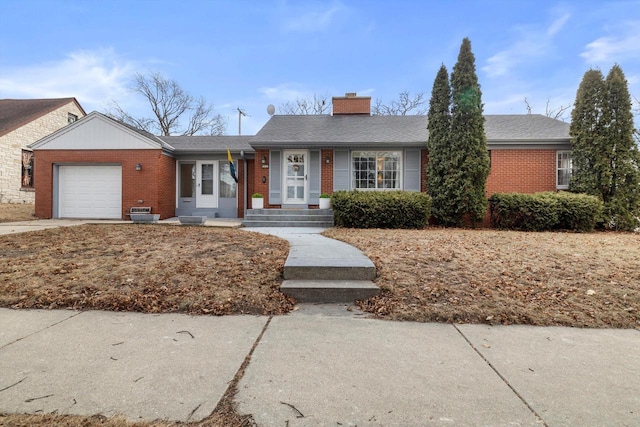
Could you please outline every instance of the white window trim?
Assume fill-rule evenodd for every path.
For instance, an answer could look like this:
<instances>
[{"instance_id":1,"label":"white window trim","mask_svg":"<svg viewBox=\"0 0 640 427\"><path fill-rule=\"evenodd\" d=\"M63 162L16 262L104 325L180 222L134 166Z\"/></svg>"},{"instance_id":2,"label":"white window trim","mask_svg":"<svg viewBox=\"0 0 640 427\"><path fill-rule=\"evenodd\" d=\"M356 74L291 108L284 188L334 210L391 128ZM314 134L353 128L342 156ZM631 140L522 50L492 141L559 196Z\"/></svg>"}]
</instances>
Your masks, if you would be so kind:
<instances>
[{"instance_id":1,"label":"white window trim","mask_svg":"<svg viewBox=\"0 0 640 427\"><path fill-rule=\"evenodd\" d=\"M397 191L403 189L403 180L404 172L403 168L404 150L352 150L350 153L350 170L352 171L349 178L349 182L351 190L364 191ZM354 156L360 153L375 153L376 157L378 157L384 153L397 153L398 165L398 174L397 178L398 184L398 188L356 188L354 175L355 171L354 162Z\"/></svg>"},{"instance_id":2,"label":"white window trim","mask_svg":"<svg viewBox=\"0 0 640 427\"><path fill-rule=\"evenodd\" d=\"M571 150L558 150L556 153L555 167L556 183L556 189L568 189L570 185L560 185L558 181L559 173L560 170L568 170L570 173L570 180L573 173L572 159L571 156ZM569 155L569 168L560 168L558 165L561 155L566 153L570 154Z\"/></svg>"}]
</instances>

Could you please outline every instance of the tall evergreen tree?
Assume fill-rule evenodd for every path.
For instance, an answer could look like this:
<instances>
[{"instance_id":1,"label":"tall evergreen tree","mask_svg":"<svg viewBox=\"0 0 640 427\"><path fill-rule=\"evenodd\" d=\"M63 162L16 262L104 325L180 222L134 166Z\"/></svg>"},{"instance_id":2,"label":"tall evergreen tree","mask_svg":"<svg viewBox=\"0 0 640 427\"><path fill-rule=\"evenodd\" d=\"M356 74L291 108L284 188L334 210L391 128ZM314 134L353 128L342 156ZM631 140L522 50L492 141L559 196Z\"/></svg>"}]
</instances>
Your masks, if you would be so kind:
<instances>
[{"instance_id":1,"label":"tall evergreen tree","mask_svg":"<svg viewBox=\"0 0 640 427\"><path fill-rule=\"evenodd\" d=\"M607 161L606 156L602 151L604 132L603 107L605 96L605 89L604 78L600 70L589 69L584 75L578 89L572 115L570 130L572 145L572 160L574 172L570 182L570 191L590 194L602 197L596 189L599 185L603 162Z\"/></svg>"},{"instance_id":2,"label":"tall evergreen tree","mask_svg":"<svg viewBox=\"0 0 640 427\"><path fill-rule=\"evenodd\" d=\"M628 89L628 83L622 70L617 64L612 67L605 80L606 94L603 112L603 119L606 125L604 136L603 152L607 154L609 160L603 166L602 181L599 189L602 194L602 198L605 203L605 213L608 225L617 229L632 230L640 225L640 156L633 138L634 128L631 98Z\"/></svg>"},{"instance_id":3,"label":"tall evergreen tree","mask_svg":"<svg viewBox=\"0 0 640 427\"><path fill-rule=\"evenodd\" d=\"M633 119L631 99L628 90L628 84L622 70L618 65L614 65L605 79L599 70L590 70L586 72L577 92L570 131L572 139L572 157L574 171L570 186L571 191L582 192L596 196L603 200L605 206L603 226L623 230L632 230L640 226L640 155L633 139Z\"/></svg>"},{"instance_id":4,"label":"tall evergreen tree","mask_svg":"<svg viewBox=\"0 0 640 427\"><path fill-rule=\"evenodd\" d=\"M432 206L431 213L439 223L445 223L446 213L443 208L448 194L444 186L444 178L448 171L450 162L449 149L449 134L451 119L450 109L451 103L451 90L447 68L442 64L434 81L429 107L428 118L428 139L427 144L429 159L427 165L427 185L428 193L432 199Z\"/></svg>"},{"instance_id":5,"label":"tall evergreen tree","mask_svg":"<svg viewBox=\"0 0 640 427\"><path fill-rule=\"evenodd\" d=\"M467 216L469 221L474 225L481 221L486 213L487 201L485 194L485 186L489 171L489 162L484 125L483 106L481 98L481 92L475 68L475 59L471 49L471 41L465 37L460 48L457 62L454 67L451 76L452 99L451 114L451 123L449 135L451 161L448 171L445 176L445 186L448 196L444 209L447 211L445 225L461 225Z\"/></svg>"}]
</instances>

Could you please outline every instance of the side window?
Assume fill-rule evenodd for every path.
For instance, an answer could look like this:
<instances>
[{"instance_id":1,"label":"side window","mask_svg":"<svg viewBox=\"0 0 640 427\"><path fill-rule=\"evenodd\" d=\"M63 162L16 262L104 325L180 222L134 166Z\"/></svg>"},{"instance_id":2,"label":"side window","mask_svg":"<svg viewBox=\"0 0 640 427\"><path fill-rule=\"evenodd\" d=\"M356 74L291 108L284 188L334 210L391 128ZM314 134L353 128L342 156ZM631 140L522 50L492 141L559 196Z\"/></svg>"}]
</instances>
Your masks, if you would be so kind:
<instances>
[{"instance_id":1,"label":"side window","mask_svg":"<svg viewBox=\"0 0 640 427\"><path fill-rule=\"evenodd\" d=\"M22 161L21 184L21 188L34 188L34 174L33 176L34 168L34 157L33 152L26 150L22 150Z\"/></svg>"},{"instance_id":2,"label":"side window","mask_svg":"<svg viewBox=\"0 0 640 427\"><path fill-rule=\"evenodd\" d=\"M557 151L556 177L557 175L556 186L557 189L568 189L572 173L572 166L571 151Z\"/></svg>"},{"instance_id":3,"label":"side window","mask_svg":"<svg viewBox=\"0 0 640 427\"><path fill-rule=\"evenodd\" d=\"M235 198L237 190L237 185L231 174L230 165L228 161L220 161L219 166L219 198ZM237 164L234 163L234 167L237 171Z\"/></svg>"},{"instance_id":4,"label":"side window","mask_svg":"<svg viewBox=\"0 0 640 427\"><path fill-rule=\"evenodd\" d=\"M68 124L72 123L76 121L77 121L78 117L77 115L70 113L68 113Z\"/></svg>"}]
</instances>

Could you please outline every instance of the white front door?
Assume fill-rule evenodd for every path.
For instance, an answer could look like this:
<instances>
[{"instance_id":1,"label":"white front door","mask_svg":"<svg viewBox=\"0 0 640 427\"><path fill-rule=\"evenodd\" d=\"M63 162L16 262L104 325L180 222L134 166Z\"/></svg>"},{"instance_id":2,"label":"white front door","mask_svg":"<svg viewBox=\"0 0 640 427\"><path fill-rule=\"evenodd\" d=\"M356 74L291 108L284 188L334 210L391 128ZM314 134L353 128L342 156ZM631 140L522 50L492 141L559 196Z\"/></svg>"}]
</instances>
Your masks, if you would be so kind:
<instances>
[{"instance_id":1,"label":"white front door","mask_svg":"<svg viewBox=\"0 0 640 427\"><path fill-rule=\"evenodd\" d=\"M196 164L196 184L197 188L196 197L196 208L216 208L218 203L216 190L217 188L217 171L218 161L198 161Z\"/></svg>"},{"instance_id":2,"label":"white front door","mask_svg":"<svg viewBox=\"0 0 640 427\"><path fill-rule=\"evenodd\" d=\"M308 154L306 151L294 150L289 151L284 151L284 168L283 173L284 181L283 185L284 191L284 203L289 204L306 204L308 191Z\"/></svg>"}]
</instances>

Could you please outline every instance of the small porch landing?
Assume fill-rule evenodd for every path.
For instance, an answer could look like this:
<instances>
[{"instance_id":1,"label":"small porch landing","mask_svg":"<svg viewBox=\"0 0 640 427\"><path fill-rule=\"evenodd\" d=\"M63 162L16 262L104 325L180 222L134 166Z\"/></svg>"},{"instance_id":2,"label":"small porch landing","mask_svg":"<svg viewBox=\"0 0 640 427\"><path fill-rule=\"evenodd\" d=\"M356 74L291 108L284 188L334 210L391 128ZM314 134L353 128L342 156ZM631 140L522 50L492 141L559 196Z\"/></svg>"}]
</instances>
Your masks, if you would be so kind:
<instances>
[{"instance_id":1,"label":"small porch landing","mask_svg":"<svg viewBox=\"0 0 640 427\"><path fill-rule=\"evenodd\" d=\"M284 209L248 209L242 224L246 227L321 227L325 228L334 226L334 221L333 211L330 209L298 209L286 208Z\"/></svg>"}]
</instances>

